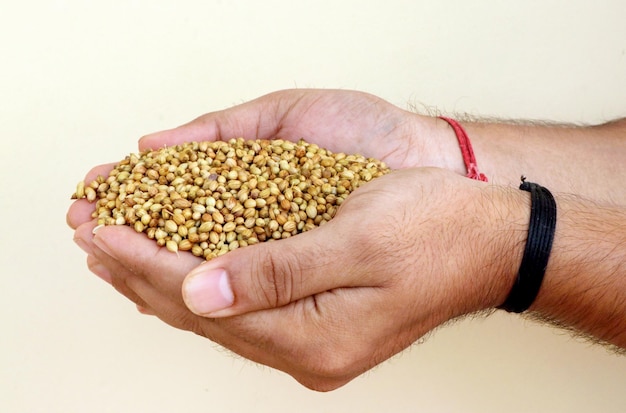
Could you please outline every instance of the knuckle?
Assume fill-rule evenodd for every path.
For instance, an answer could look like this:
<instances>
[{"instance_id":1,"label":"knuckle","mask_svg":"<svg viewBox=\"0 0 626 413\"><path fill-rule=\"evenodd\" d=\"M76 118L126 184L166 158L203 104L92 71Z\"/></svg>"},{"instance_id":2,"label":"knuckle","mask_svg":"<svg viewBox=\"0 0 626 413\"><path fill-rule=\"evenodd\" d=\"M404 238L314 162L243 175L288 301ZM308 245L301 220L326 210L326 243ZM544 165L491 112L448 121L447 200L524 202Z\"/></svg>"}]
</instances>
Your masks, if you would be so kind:
<instances>
[{"instance_id":1,"label":"knuckle","mask_svg":"<svg viewBox=\"0 0 626 413\"><path fill-rule=\"evenodd\" d=\"M347 353L340 357L334 352L322 352L323 356L319 356L305 364L302 370L306 372L298 376L294 376L301 384L310 389L323 392L334 390L346 384L359 374L354 372L355 367L351 357Z\"/></svg>"},{"instance_id":2,"label":"knuckle","mask_svg":"<svg viewBox=\"0 0 626 413\"><path fill-rule=\"evenodd\" d=\"M266 248L258 248L257 257L255 257L256 267L253 272L254 282L257 286L256 290L260 296L258 299L272 307L279 307L287 304L291 302L294 296L293 295L294 280L299 276L297 261L289 251L282 251L285 253L277 254L269 253Z\"/></svg>"},{"instance_id":3,"label":"knuckle","mask_svg":"<svg viewBox=\"0 0 626 413\"><path fill-rule=\"evenodd\" d=\"M318 340L309 340L308 345L301 347L299 353L294 355L298 362L295 370L299 373L293 377L308 388L319 391L326 391L333 390L347 383L367 369L361 356L361 352L351 343L346 342L341 344L330 342L322 343Z\"/></svg>"},{"instance_id":4,"label":"knuckle","mask_svg":"<svg viewBox=\"0 0 626 413\"><path fill-rule=\"evenodd\" d=\"M298 377L294 377L297 381L308 389L320 392L328 392L336 389L348 383L349 380L345 380L337 381L325 379L312 379L308 377L304 377L302 378Z\"/></svg>"}]
</instances>

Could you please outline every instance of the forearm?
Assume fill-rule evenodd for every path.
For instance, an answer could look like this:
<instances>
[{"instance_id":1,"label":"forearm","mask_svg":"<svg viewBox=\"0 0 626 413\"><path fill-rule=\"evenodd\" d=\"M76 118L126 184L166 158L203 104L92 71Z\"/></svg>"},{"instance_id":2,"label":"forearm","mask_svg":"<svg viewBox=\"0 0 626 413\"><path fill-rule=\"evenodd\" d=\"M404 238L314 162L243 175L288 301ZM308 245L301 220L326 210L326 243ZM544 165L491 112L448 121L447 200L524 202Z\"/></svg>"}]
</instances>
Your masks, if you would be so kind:
<instances>
[{"instance_id":1,"label":"forearm","mask_svg":"<svg viewBox=\"0 0 626 413\"><path fill-rule=\"evenodd\" d=\"M626 193L623 189L626 176L626 118L616 122L591 127L526 125L487 123L463 123L471 138L481 171L487 175L494 184L517 184L520 173L557 193L572 193L599 202L626 205Z\"/></svg>"},{"instance_id":2,"label":"forearm","mask_svg":"<svg viewBox=\"0 0 626 413\"><path fill-rule=\"evenodd\" d=\"M552 252L542 287L536 300L530 310L541 317L575 329L626 349L626 207L604 207L588 201L557 195L558 214L556 230Z\"/></svg>"},{"instance_id":3,"label":"forearm","mask_svg":"<svg viewBox=\"0 0 626 413\"><path fill-rule=\"evenodd\" d=\"M602 125L585 127L546 125L463 122L473 145L479 168L495 185L518 186L520 173L551 190L557 199L558 207L557 227L552 253L542 287L535 303L530 309L533 314L561 325L566 326L626 349L626 192L623 187L626 176L626 118ZM453 152L447 159L449 168L463 171L461 157ZM437 127L448 131L448 135L440 143L449 145L456 143L447 122L441 121ZM518 251L512 260L518 265L521 256L518 242L513 249Z\"/></svg>"},{"instance_id":4,"label":"forearm","mask_svg":"<svg viewBox=\"0 0 626 413\"><path fill-rule=\"evenodd\" d=\"M602 203L626 205L626 193L623 189L626 176L626 118L602 125L585 127L513 123L461 122L469 136L475 152L479 170L487 176L492 184L517 185L521 174L557 193L571 193ZM427 123L429 127L423 131L433 136L431 144L438 152L438 156L425 162L461 173L466 173L457 141L452 128L442 119L420 117L422 124Z\"/></svg>"}]
</instances>

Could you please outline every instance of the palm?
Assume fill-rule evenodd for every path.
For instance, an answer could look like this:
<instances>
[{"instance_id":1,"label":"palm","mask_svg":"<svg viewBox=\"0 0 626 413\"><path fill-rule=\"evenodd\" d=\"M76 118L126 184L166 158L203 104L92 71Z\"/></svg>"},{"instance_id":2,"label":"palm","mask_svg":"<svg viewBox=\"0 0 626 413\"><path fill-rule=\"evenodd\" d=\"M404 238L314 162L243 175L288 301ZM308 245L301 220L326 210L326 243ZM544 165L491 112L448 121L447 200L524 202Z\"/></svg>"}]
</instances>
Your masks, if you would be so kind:
<instances>
[{"instance_id":1,"label":"palm","mask_svg":"<svg viewBox=\"0 0 626 413\"><path fill-rule=\"evenodd\" d=\"M385 146L386 141L397 141L403 133L402 129L406 114L397 108L378 98L364 93L335 91L326 92L322 91L316 91L312 93L303 94L290 108L286 110L280 126L280 137L290 139L301 136L331 150L349 152L358 152L382 158L387 155L380 150ZM289 104L290 96L286 96L285 104Z\"/></svg>"},{"instance_id":2,"label":"palm","mask_svg":"<svg viewBox=\"0 0 626 413\"><path fill-rule=\"evenodd\" d=\"M267 139L280 138L291 140L304 139L336 152L358 153L386 161L393 168L416 165L407 159L410 152L419 152L420 148L411 138L411 114L375 96L360 92L332 90L290 90L270 94L227 110L206 114L179 128L154 134L142 139L140 148L157 147L195 140L229 139L235 137Z\"/></svg>"}]
</instances>

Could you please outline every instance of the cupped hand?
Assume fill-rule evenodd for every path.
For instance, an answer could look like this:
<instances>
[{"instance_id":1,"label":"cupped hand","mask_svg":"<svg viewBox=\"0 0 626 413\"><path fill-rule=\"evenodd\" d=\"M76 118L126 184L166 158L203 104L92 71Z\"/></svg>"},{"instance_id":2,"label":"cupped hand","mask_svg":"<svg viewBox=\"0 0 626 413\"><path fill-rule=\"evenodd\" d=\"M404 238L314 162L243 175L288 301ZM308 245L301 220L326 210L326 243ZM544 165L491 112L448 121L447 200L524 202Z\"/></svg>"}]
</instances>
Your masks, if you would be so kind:
<instances>
[{"instance_id":1,"label":"cupped hand","mask_svg":"<svg viewBox=\"0 0 626 413\"><path fill-rule=\"evenodd\" d=\"M139 150L154 149L194 141L226 140L241 137L248 139L271 139L278 138L295 141L303 138L322 147L336 152L355 153L385 161L392 169L432 166L443 167L464 175L465 171L454 134L444 121L419 115L403 110L376 96L356 91L312 89L296 89L275 92L225 110L205 114L182 126L144 136L139 142ZM67 222L73 229L90 220L91 212L85 201L78 200L68 211ZM106 176L114 164L106 164L94 168L86 175L85 182L90 182L99 175Z\"/></svg>"},{"instance_id":2,"label":"cupped hand","mask_svg":"<svg viewBox=\"0 0 626 413\"><path fill-rule=\"evenodd\" d=\"M263 243L238 249L205 263L188 253L172 254L128 227L103 227L92 238L93 223L82 223L75 234L100 275L138 305L172 325L204 336L247 358L287 372L304 385L317 390L330 390L340 386L405 348L429 331L452 318L500 304L506 296L519 259L515 246L522 244L523 231L511 231L510 225L527 221L523 199L509 200L523 195L464 178L439 169L403 169L377 179L355 191L342 206L334 219L321 227L288 239ZM513 251L508 259L502 257L502 251Z\"/></svg>"},{"instance_id":3,"label":"cupped hand","mask_svg":"<svg viewBox=\"0 0 626 413\"><path fill-rule=\"evenodd\" d=\"M323 391L338 387L409 345L424 333L450 318L492 305L491 293L498 290L476 282L466 285L467 274L472 272L454 240L464 235L468 245L475 245L472 232L452 229L464 214L466 198L458 204L450 203L448 186L462 186L474 195L480 185L449 173L406 169L376 180L350 196L335 219L322 227L290 239L246 247L204 264L190 253L171 254L128 227L105 227L92 234L95 224L91 217L93 205L82 199L73 203L67 215L68 224L75 229L75 240L88 254L88 267L139 306L141 311L156 315L173 326L198 333L250 359L285 371L307 386ZM357 153L381 159L394 169L433 165L442 166L464 173L455 139L445 123L404 111L372 95L353 91L289 90L270 94L227 110L206 114L181 127L149 135L140 140L140 150L191 141L222 140L236 137L297 140L302 138L334 151ZM86 177L87 183L99 175L107 175L113 165L95 167Z\"/></svg>"},{"instance_id":4,"label":"cupped hand","mask_svg":"<svg viewBox=\"0 0 626 413\"><path fill-rule=\"evenodd\" d=\"M269 139L278 138L295 141L303 139L335 152L356 153L383 160L393 169L421 166L438 166L465 173L455 136L445 122L438 119L415 114L399 108L380 98L363 92L340 90L306 89L295 89L275 92L229 109L205 114L186 124L179 127L145 136L139 142L140 149L152 149L191 141L212 140L225 140L241 137L248 139Z\"/></svg>"}]
</instances>

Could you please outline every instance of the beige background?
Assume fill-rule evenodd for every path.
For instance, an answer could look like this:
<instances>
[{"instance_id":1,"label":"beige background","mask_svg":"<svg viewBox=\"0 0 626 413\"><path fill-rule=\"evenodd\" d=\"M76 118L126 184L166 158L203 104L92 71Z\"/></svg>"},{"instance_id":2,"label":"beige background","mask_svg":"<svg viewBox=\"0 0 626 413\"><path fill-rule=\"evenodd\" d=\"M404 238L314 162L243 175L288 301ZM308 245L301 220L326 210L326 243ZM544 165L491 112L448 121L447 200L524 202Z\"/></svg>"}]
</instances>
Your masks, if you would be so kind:
<instances>
[{"instance_id":1,"label":"beige background","mask_svg":"<svg viewBox=\"0 0 626 413\"><path fill-rule=\"evenodd\" d=\"M178 125L202 113L235 104L281 88L304 87L354 88L374 93L398 105L507 117L596 123L626 114L626 1L600 1L366 1L226 1L14 1L0 0L0 97L1 176L0 379L0 411L5 412L382 412L622 412L626 410L626 360L554 330L506 314L462 322L438 330L425 341L333 393L321 394L307 390L282 373L237 359L204 339L165 326L156 319L139 315L131 304L86 270L83 253L75 245L63 218L76 183L92 165L117 160L136 149L136 139L145 133Z\"/></svg>"}]
</instances>

